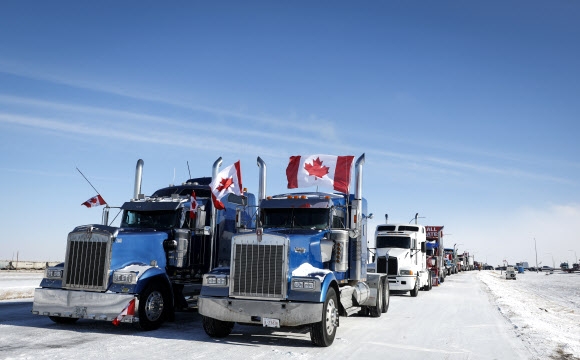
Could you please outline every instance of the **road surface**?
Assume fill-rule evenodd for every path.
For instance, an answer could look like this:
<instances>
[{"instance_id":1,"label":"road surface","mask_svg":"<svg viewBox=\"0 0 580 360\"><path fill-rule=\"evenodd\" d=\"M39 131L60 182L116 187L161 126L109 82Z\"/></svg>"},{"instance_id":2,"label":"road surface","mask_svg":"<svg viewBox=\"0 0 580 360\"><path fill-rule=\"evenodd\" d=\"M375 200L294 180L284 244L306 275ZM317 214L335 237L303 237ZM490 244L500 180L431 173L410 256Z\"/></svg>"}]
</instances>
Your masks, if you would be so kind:
<instances>
[{"instance_id":1,"label":"road surface","mask_svg":"<svg viewBox=\"0 0 580 360\"><path fill-rule=\"evenodd\" d=\"M45 317L30 314L33 299L0 301L0 359L134 359L138 358L237 359L376 359L380 358L401 359L527 359L531 356L508 321L501 316L482 282L477 279L476 272L465 272L448 277L444 283L428 292L421 291L418 297L412 298L407 294L390 295L390 310L379 318L359 317L342 317L334 344L327 348L319 348L311 345L308 329L296 329L289 331L236 325L230 337L218 340L209 338L202 329L200 315L194 311L177 313L176 320L153 332L141 332L126 323L116 327L108 322L81 320L72 325L58 325Z\"/></svg>"}]
</instances>

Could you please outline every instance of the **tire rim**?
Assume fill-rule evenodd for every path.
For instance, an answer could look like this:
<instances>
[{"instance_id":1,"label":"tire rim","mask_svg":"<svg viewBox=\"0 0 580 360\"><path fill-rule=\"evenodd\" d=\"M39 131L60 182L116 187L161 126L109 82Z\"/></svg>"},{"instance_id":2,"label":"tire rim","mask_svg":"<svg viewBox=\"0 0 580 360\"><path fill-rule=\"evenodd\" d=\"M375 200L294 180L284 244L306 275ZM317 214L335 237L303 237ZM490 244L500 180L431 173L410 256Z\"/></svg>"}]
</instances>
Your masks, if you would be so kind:
<instances>
[{"instance_id":1,"label":"tire rim","mask_svg":"<svg viewBox=\"0 0 580 360\"><path fill-rule=\"evenodd\" d=\"M155 321L160 318L163 311L164 304L163 303L163 298L162 294L158 291L153 291L148 297L146 301L145 308L145 312L146 316L149 321Z\"/></svg>"},{"instance_id":2,"label":"tire rim","mask_svg":"<svg viewBox=\"0 0 580 360\"><path fill-rule=\"evenodd\" d=\"M336 305L334 299L330 298L329 301L327 305L325 317L325 325L326 331L328 335L332 335L335 329L335 327L337 316L337 312Z\"/></svg>"}]
</instances>

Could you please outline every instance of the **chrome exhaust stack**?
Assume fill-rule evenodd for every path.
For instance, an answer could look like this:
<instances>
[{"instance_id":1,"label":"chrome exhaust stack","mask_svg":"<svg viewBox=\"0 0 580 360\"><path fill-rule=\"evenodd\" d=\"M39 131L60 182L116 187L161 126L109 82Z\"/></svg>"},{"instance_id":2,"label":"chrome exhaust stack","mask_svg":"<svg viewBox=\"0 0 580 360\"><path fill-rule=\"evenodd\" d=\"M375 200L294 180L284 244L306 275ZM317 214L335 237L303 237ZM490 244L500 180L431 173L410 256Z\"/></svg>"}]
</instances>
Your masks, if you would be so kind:
<instances>
[{"instance_id":1,"label":"chrome exhaust stack","mask_svg":"<svg viewBox=\"0 0 580 360\"><path fill-rule=\"evenodd\" d=\"M134 195L133 199L136 200L138 199L141 192L142 175L144 162L141 158L137 161L135 177L134 190Z\"/></svg>"},{"instance_id":2,"label":"chrome exhaust stack","mask_svg":"<svg viewBox=\"0 0 580 360\"><path fill-rule=\"evenodd\" d=\"M266 195L266 165L264 161L258 156L257 159L257 164L260 169L259 174L259 179L258 200L258 204L259 204L261 200L265 199Z\"/></svg>"}]
</instances>

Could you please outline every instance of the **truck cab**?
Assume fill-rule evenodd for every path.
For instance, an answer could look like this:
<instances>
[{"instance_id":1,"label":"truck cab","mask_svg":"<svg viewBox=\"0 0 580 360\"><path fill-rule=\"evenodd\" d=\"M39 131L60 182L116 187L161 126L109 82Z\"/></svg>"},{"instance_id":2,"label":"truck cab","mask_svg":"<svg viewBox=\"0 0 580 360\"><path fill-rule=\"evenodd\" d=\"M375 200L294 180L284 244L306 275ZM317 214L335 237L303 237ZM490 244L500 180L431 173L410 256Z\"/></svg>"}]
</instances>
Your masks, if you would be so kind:
<instances>
[{"instance_id":1,"label":"truck cab","mask_svg":"<svg viewBox=\"0 0 580 360\"><path fill-rule=\"evenodd\" d=\"M409 292L412 297L416 297L419 290L429 290L431 286L431 272L427 269L426 256L426 234L425 227L421 225L395 224L377 225L375 236L375 244L376 250L375 263L375 267L379 273L384 272L388 273L389 286L392 291L396 291Z\"/></svg>"}]
</instances>

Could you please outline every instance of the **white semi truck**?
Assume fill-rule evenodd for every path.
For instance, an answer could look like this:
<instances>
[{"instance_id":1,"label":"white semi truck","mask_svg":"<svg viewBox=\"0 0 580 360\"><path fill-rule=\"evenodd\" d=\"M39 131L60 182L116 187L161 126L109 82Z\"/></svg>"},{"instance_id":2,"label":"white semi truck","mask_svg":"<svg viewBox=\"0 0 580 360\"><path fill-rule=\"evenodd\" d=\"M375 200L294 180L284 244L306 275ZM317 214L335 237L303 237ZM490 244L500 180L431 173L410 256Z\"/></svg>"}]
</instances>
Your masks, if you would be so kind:
<instances>
[{"instance_id":1,"label":"white semi truck","mask_svg":"<svg viewBox=\"0 0 580 360\"><path fill-rule=\"evenodd\" d=\"M412 225L406 224L386 224L382 225L378 225L375 234L375 244L376 250L374 267L378 273L388 273L389 287L391 291L409 291L411 296L416 298L419 290L430 290L432 286L431 277L432 275L427 267L426 260L426 230L424 226L416 224ZM418 214L415 217L417 220Z\"/></svg>"}]
</instances>

